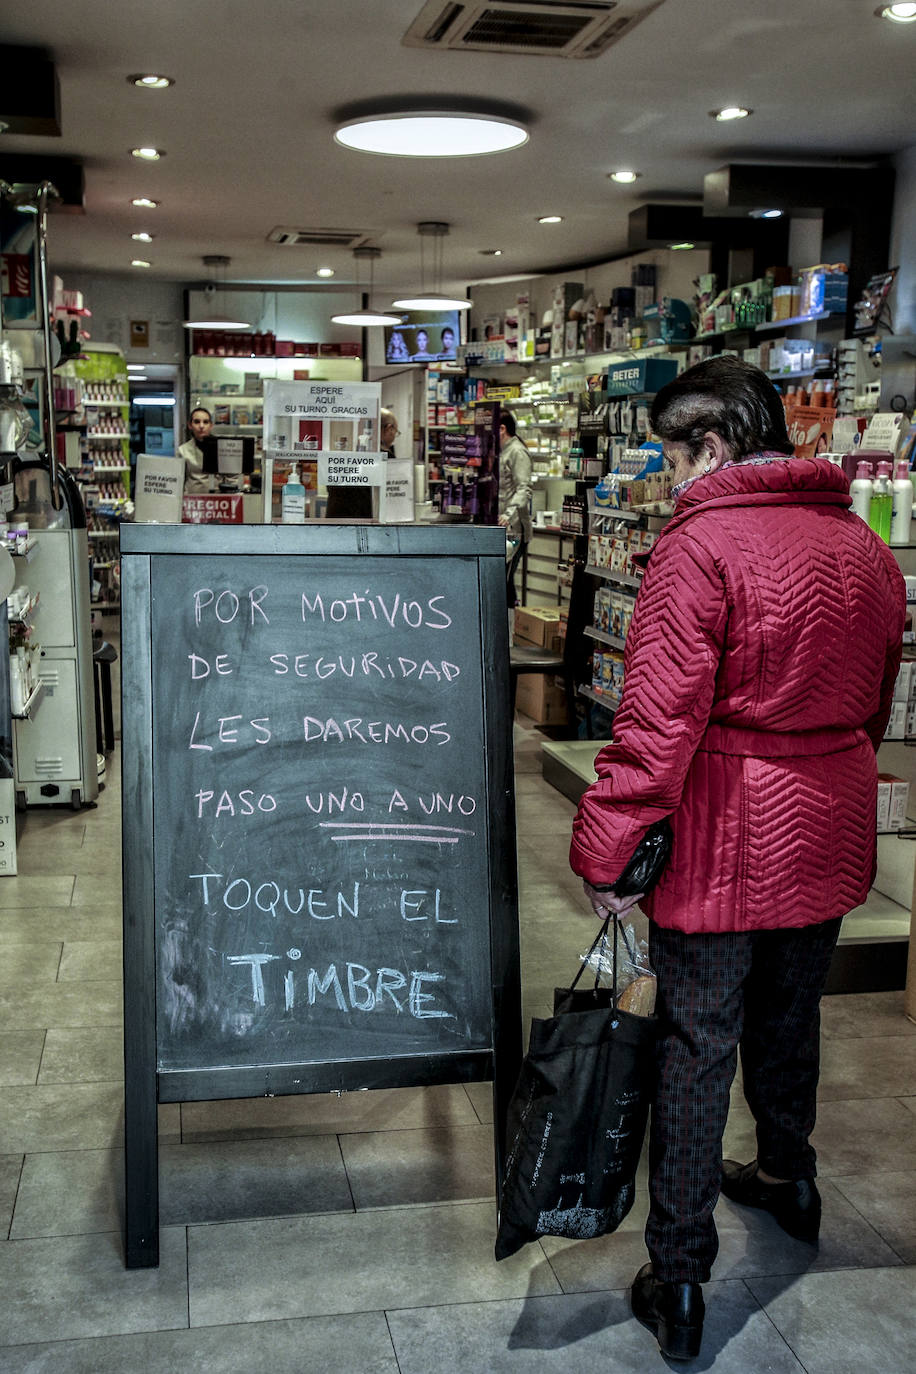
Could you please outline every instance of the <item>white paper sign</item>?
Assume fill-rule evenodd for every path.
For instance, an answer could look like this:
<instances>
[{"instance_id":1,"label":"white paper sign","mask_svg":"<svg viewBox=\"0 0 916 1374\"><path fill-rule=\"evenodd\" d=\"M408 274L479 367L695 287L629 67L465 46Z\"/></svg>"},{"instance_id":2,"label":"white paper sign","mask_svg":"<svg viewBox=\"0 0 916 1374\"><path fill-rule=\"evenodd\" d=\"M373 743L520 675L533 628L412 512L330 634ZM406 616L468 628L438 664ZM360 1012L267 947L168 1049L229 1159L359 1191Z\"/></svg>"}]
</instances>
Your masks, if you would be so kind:
<instances>
[{"instance_id":1,"label":"white paper sign","mask_svg":"<svg viewBox=\"0 0 916 1374\"><path fill-rule=\"evenodd\" d=\"M383 523L412 523L415 517L414 494L414 468L413 459L389 459L385 465L380 491L379 521Z\"/></svg>"},{"instance_id":2,"label":"white paper sign","mask_svg":"<svg viewBox=\"0 0 916 1374\"><path fill-rule=\"evenodd\" d=\"M318 454L318 476L320 484L365 487L379 486L383 483L384 474L388 464L385 454L360 452L354 453L331 452Z\"/></svg>"},{"instance_id":3,"label":"white paper sign","mask_svg":"<svg viewBox=\"0 0 916 1374\"><path fill-rule=\"evenodd\" d=\"M219 437L217 441L217 463L219 475L238 475L242 473L243 463L243 440L239 438L231 438Z\"/></svg>"},{"instance_id":4,"label":"white paper sign","mask_svg":"<svg viewBox=\"0 0 916 1374\"><path fill-rule=\"evenodd\" d=\"M266 379L264 385L264 446L266 455L273 459L289 461L322 456L364 453L377 449L379 435L380 383L313 381L283 382Z\"/></svg>"},{"instance_id":5,"label":"white paper sign","mask_svg":"<svg viewBox=\"0 0 916 1374\"><path fill-rule=\"evenodd\" d=\"M144 523L180 524L185 470L184 460L173 457L139 454L136 466L135 522Z\"/></svg>"}]
</instances>

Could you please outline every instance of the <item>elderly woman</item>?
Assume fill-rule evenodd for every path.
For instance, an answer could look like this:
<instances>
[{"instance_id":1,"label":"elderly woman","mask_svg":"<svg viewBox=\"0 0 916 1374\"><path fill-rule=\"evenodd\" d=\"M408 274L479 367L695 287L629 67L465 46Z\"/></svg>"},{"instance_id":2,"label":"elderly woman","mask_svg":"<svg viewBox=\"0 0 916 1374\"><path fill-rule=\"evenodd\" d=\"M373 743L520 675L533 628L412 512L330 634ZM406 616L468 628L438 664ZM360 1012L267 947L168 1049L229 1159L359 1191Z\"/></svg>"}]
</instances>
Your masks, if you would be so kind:
<instances>
[{"instance_id":1,"label":"elderly woman","mask_svg":"<svg viewBox=\"0 0 916 1374\"><path fill-rule=\"evenodd\" d=\"M894 557L850 507L844 472L823 459L793 459L780 399L763 372L732 358L712 358L688 370L658 393L650 417L675 479L676 512L652 550L627 639L624 695L614 721L614 740L596 758L597 781L584 793L574 825L570 860L600 917L640 901L650 920L650 957L657 976L661 1028L650 1142L650 1212L645 1233L651 1261L635 1276L632 1309L669 1357L687 1359L699 1354L704 1312L702 1290L719 1247L712 1213L720 1191L738 1203L767 1210L790 1235L816 1243L820 1218L812 1134L819 1063L819 1004L843 915L864 901L875 871L876 753L888 719L905 621L905 588ZM669 815L675 836L669 865L651 897L618 898L612 888L648 825ZM743 1166L720 1156L739 1045L746 1098L757 1123L757 1159Z\"/></svg>"}]
</instances>

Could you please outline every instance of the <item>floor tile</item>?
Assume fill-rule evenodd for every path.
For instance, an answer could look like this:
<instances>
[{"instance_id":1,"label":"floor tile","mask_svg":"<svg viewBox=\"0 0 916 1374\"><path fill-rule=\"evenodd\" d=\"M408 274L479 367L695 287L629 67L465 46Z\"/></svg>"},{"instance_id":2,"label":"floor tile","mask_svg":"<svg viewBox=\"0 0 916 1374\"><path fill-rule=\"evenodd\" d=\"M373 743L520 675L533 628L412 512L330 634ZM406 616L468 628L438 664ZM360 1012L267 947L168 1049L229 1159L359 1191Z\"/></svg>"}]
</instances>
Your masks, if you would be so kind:
<instances>
[{"instance_id":1,"label":"floor tile","mask_svg":"<svg viewBox=\"0 0 916 1374\"><path fill-rule=\"evenodd\" d=\"M12 1087L4 1090L4 1110L0 1118L0 1153L35 1152L71 1149L108 1148L123 1129L123 1087L119 1084L61 1084L48 1086Z\"/></svg>"},{"instance_id":2,"label":"floor tile","mask_svg":"<svg viewBox=\"0 0 916 1374\"><path fill-rule=\"evenodd\" d=\"M110 893L106 890L106 899L85 907L44 907L32 909L0 908L0 946L39 940L64 940L71 939L83 941L120 939L122 929L122 911L120 899L110 900Z\"/></svg>"},{"instance_id":3,"label":"floor tile","mask_svg":"<svg viewBox=\"0 0 916 1374\"><path fill-rule=\"evenodd\" d=\"M0 1087L33 1084L37 1081L46 1034L44 1030L8 1031L0 1032Z\"/></svg>"},{"instance_id":4,"label":"floor tile","mask_svg":"<svg viewBox=\"0 0 916 1374\"><path fill-rule=\"evenodd\" d=\"M893 1249L906 1264L916 1264L916 1170L898 1173L860 1173L847 1177L837 1177L832 1180L838 1191L843 1194Z\"/></svg>"},{"instance_id":5,"label":"floor tile","mask_svg":"<svg viewBox=\"0 0 916 1374\"><path fill-rule=\"evenodd\" d=\"M80 908L93 905L98 898L98 886L93 872L90 867L90 872L77 872L75 875L72 894L72 905L76 908ZM111 865L109 881L120 888L121 871L120 863Z\"/></svg>"},{"instance_id":6,"label":"floor tile","mask_svg":"<svg viewBox=\"0 0 916 1374\"><path fill-rule=\"evenodd\" d=\"M7 1029L34 1029L51 1027L118 1026L122 1025L122 982L102 982L63 984L59 983L19 990L0 987L0 1023Z\"/></svg>"},{"instance_id":7,"label":"floor tile","mask_svg":"<svg viewBox=\"0 0 916 1374\"><path fill-rule=\"evenodd\" d=\"M263 1137L269 1135L322 1134L353 1131L408 1129L429 1125L474 1125L477 1119L461 1085L439 1085L427 1088L392 1089L338 1094L319 1094L182 1104L182 1128L184 1141Z\"/></svg>"},{"instance_id":8,"label":"floor tile","mask_svg":"<svg viewBox=\"0 0 916 1374\"><path fill-rule=\"evenodd\" d=\"M353 1211L352 1197L335 1136L326 1137L191 1145L159 1145L160 1225L168 1226L288 1215ZM23 1171L12 1229L14 1239L118 1230L123 1219L123 1150L83 1149L27 1155Z\"/></svg>"},{"instance_id":9,"label":"floor tile","mask_svg":"<svg viewBox=\"0 0 916 1374\"><path fill-rule=\"evenodd\" d=\"M916 1304L916 1269L905 1268L852 1273L811 1274L786 1286L778 1278L748 1280L749 1288L764 1306L768 1316L797 1355L808 1374L861 1374L864 1369L880 1374L901 1374L913 1368L913 1311Z\"/></svg>"},{"instance_id":10,"label":"floor tile","mask_svg":"<svg viewBox=\"0 0 916 1374\"><path fill-rule=\"evenodd\" d=\"M29 909L34 907L53 906L69 906L73 895L75 880L73 875L55 876L32 876L25 875L16 877L4 877L0 885L0 908L4 907Z\"/></svg>"},{"instance_id":11,"label":"floor tile","mask_svg":"<svg viewBox=\"0 0 916 1374\"><path fill-rule=\"evenodd\" d=\"M343 1135L339 1138L356 1209L495 1198L494 1135L490 1126L474 1125L406 1131L378 1131Z\"/></svg>"},{"instance_id":12,"label":"floor tile","mask_svg":"<svg viewBox=\"0 0 916 1374\"><path fill-rule=\"evenodd\" d=\"M0 960L0 988L23 988L43 982L54 982L57 977L61 956L61 943L24 943L5 946Z\"/></svg>"},{"instance_id":13,"label":"floor tile","mask_svg":"<svg viewBox=\"0 0 916 1374\"><path fill-rule=\"evenodd\" d=\"M121 852L119 839L86 841L56 838L51 840L43 833L27 829L24 838L18 845L18 855L20 874L24 871L34 876L45 876L49 874L89 874L98 883L120 884L121 875Z\"/></svg>"},{"instance_id":14,"label":"floor tile","mask_svg":"<svg viewBox=\"0 0 916 1374\"><path fill-rule=\"evenodd\" d=\"M5 1241L8 1235L18 1188L23 1161L23 1155L0 1155L0 1242Z\"/></svg>"},{"instance_id":15,"label":"floor tile","mask_svg":"<svg viewBox=\"0 0 916 1374\"><path fill-rule=\"evenodd\" d=\"M414 1305L494 1299L557 1291L556 1281L537 1246L498 1265L493 1256L496 1209L490 1203L404 1209L396 1215L387 1211L198 1227L188 1231L191 1326L370 1310Z\"/></svg>"},{"instance_id":16,"label":"floor tile","mask_svg":"<svg viewBox=\"0 0 916 1374\"><path fill-rule=\"evenodd\" d=\"M912 1115L900 1101L885 1098L866 1101L858 1105L845 1102L821 1102L818 1107L817 1124L811 1140L818 1153L818 1171L821 1176L848 1175L861 1170L894 1172L916 1169L916 1132L913 1128Z\"/></svg>"},{"instance_id":17,"label":"floor tile","mask_svg":"<svg viewBox=\"0 0 916 1374\"><path fill-rule=\"evenodd\" d=\"M123 1225L123 1149L73 1149L27 1154L23 1165L11 1230L11 1239L18 1240L97 1233L119 1233Z\"/></svg>"},{"instance_id":18,"label":"floor tile","mask_svg":"<svg viewBox=\"0 0 916 1374\"><path fill-rule=\"evenodd\" d=\"M4 1299L0 1307L0 1347L42 1340L60 1340L187 1326L186 1237L181 1227L160 1232L160 1267L128 1271L124 1265L119 1235L112 1234L15 1241L0 1245L0 1289Z\"/></svg>"},{"instance_id":19,"label":"floor tile","mask_svg":"<svg viewBox=\"0 0 916 1374\"><path fill-rule=\"evenodd\" d=\"M824 1039L822 1043L820 1080L818 1086L818 1097L821 1102L886 1097L916 1094L916 1046L909 1036Z\"/></svg>"},{"instance_id":20,"label":"floor tile","mask_svg":"<svg viewBox=\"0 0 916 1374\"><path fill-rule=\"evenodd\" d=\"M106 981L120 979L123 974L122 940L85 942L75 939L65 941L58 979L62 982L74 980L89 981Z\"/></svg>"},{"instance_id":21,"label":"floor tile","mask_svg":"<svg viewBox=\"0 0 916 1374\"><path fill-rule=\"evenodd\" d=\"M554 1374L641 1374L664 1367L654 1337L631 1316L627 1294L619 1291L590 1295L531 1296L525 1300L446 1305L388 1313L388 1320L401 1374L429 1374L430 1369L449 1374ZM701 1359L683 1367L721 1374L805 1374L800 1364L742 1283L709 1284L704 1291L707 1306Z\"/></svg>"},{"instance_id":22,"label":"floor tile","mask_svg":"<svg viewBox=\"0 0 916 1374\"><path fill-rule=\"evenodd\" d=\"M494 1113L493 1096L493 1082L478 1082L464 1085L465 1091L472 1104L476 1116L481 1124L492 1125Z\"/></svg>"},{"instance_id":23,"label":"floor tile","mask_svg":"<svg viewBox=\"0 0 916 1374\"><path fill-rule=\"evenodd\" d=\"M258 1324L157 1332L0 1349L0 1366L5 1374L121 1374L139 1370L151 1374L265 1374L399 1374L384 1313L374 1312Z\"/></svg>"},{"instance_id":24,"label":"floor tile","mask_svg":"<svg viewBox=\"0 0 916 1374\"><path fill-rule=\"evenodd\" d=\"M48 1029L38 1080L41 1085L57 1083L119 1082L124 1078L123 1035L118 1027L85 1027L66 1029Z\"/></svg>"},{"instance_id":25,"label":"floor tile","mask_svg":"<svg viewBox=\"0 0 916 1374\"><path fill-rule=\"evenodd\" d=\"M821 1019L822 1031L825 1038L858 1038L872 1036L916 1036L916 1022L909 1020L904 1011L904 990L854 995L833 995L823 998L821 1005Z\"/></svg>"},{"instance_id":26,"label":"floor tile","mask_svg":"<svg viewBox=\"0 0 916 1374\"><path fill-rule=\"evenodd\" d=\"M336 1137L322 1136L168 1146L160 1149L160 1203L162 1224L188 1224L353 1211L353 1199Z\"/></svg>"}]
</instances>

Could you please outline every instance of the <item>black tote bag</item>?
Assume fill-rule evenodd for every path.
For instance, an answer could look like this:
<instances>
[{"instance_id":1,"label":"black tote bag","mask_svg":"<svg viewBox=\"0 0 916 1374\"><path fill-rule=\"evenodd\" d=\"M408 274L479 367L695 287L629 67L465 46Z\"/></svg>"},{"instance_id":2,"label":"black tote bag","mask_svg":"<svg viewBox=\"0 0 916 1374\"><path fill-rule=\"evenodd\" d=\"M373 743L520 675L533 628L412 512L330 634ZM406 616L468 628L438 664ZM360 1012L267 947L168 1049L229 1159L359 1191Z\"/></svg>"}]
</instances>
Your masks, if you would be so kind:
<instances>
[{"instance_id":1,"label":"black tote bag","mask_svg":"<svg viewBox=\"0 0 916 1374\"><path fill-rule=\"evenodd\" d=\"M507 1137L510 1145L502 1191L495 1254L499 1261L544 1234L583 1239L614 1232L631 1209L635 1194L634 1180L644 1138L655 1073L656 1018L629 1014L616 1006L617 924L614 920L614 988L576 991L587 957L569 990L558 990L553 1017L532 1020L529 1047L509 1109ZM607 935L610 916L597 936L590 953Z\"/></svg>"}]
</instances>

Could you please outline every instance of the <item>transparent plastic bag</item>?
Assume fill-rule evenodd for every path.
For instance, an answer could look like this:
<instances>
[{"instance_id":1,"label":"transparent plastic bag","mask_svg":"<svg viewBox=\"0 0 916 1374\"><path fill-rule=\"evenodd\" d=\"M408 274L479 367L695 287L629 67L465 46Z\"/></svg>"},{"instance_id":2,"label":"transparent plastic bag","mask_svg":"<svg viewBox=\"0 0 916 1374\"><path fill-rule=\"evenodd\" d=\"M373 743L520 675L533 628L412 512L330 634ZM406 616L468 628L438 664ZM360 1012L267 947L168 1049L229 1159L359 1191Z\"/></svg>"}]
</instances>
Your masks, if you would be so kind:
<instances>
[{"instance_id":1,"label":"transparent plastic bag","mask_svg":"<svg viewBox=\"0 0 916 1374\"><path fill-rule=\"evenodd\" d=\"M647 943L636 938L634 927L618 922L622 944L617 953L617 979L618 1007L637 1015L649 1016L654 1013L656 994L656 978L649 961ZM612 953L605 939L581 958L594 971L598 986L614 987L614 969Z\"/></svg>"}]
</instances>

